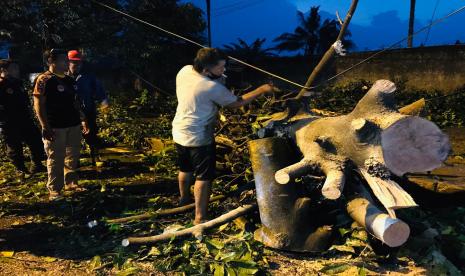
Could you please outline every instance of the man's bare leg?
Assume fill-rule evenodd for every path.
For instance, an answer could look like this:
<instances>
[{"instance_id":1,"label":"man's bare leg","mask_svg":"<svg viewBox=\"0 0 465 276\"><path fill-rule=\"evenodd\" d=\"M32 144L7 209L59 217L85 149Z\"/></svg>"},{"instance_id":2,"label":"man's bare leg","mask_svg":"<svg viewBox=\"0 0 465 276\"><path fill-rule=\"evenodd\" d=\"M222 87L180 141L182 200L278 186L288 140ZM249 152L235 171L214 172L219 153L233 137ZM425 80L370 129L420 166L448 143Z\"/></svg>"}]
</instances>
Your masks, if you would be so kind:
<instances>
[{"instance_id":1,"label":"man's bare leg","mask_svg":"<svg viewBox=\"0 0 465 276\"><path fill-rule=\"evenodd\" d=\"M207 218L208 203L209 201L211 190L211 181L196 180L195 183L194 189L195 207L195 215L194 224L199 224L206 220Z\"/></svg>"},{"instance_id":2,"label":"man's bare leg","mask_svg":"<svg viewBox=\"0 0 465 276\"><path fill-rule=\"evenodd\" d=\"M192 172L182 172L180 171L178 175L178 179L180 195L179 204L181 206L188 204L193 200L191 200L190 189L191 185L193 185L195 180Z\"/></svg>"}]
</instances>

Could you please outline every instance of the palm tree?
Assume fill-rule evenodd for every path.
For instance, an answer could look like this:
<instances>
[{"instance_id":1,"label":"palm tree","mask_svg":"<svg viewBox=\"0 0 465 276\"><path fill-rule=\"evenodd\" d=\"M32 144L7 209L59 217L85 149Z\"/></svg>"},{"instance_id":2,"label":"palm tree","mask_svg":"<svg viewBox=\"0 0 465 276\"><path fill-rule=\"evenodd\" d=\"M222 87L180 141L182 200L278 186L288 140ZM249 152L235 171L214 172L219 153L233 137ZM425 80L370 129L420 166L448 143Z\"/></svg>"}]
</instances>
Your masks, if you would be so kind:
<instances>
[{"instance_id":1,"label":"palm tree","mask_svg":"<svg viewBox=\"0 0 465 276\"><path fill-rule=\"evenodd\" d=\"M256 40L249 44L242 39L238 38L238 43L232 43L223 46L225 52L231 55L245 60L251 62L263 59L272 56L276 56L272 52L273 48L264 48L263 45L266 40L265 38L257 38Z\"/></svg>"},{"instance_id":2,"label":"palm tree","mask_svg":"<svg viewBox=\"0 0 465 276\"><path fill-rule=\"evenodd\" d=\"M316 50L316 54L322 54L326 52L329 48L336 40L338 36L340 28L339 24L336 20L332 20L326 19L321 26L318 31L318 45ZM342 43L345 49L349 49L353 48L354 44L351 40L346 39L342 39ZM349 30L346 30L344 37L352 36Z\"/></svg>"},{"instance_id":3,"label":"palm tree","mask_svg":"<svg viewBox=\"0 0 465 276\"><path fill-rule=\"evenodd\" d=\"M320 24L319 6L311 8L308 16L306 18L305 14L300 11L297 12L299 22L299 26L295 28L294 33L284 33L272 41L279 42L275 49L279 51L297 51L303 49L306 56L314 54L318 41L318 31Z\"/></svg>"},{"instance_id":4,"label":"palm tree","mask_svg":"<svg viewBox=\"0 0 465 276\"><path fill-rule=\"evenodd\" d=\"M326 19L321 25L321 18L319 14L319 6L311 8L307 17L304 13L298 11L297 15L300 23L298 27L296 27L293 33L285 33L273 40L278 43L275 48L277 51L298 51L303 50L305 56L316 54L323 54L335 41L339 33L340 27L337 21ZM353 47L352 41L345 39L342 42L346 49ZM345 37L350 36L350 32L346 31Z\"/></svg>"}]
</instances>

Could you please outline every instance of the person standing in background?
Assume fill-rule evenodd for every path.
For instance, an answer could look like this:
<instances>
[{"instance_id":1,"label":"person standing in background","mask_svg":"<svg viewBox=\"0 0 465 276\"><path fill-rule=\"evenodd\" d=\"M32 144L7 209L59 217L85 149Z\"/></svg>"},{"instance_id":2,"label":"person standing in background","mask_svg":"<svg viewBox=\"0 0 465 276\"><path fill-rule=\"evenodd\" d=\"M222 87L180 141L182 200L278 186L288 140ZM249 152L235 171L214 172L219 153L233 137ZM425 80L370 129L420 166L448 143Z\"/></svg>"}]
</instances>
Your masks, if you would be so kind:
<instances>
[{"instance_id":1,"label":"person standing in background","mask_svg":"<svg viewBox=\"0 0 465 276\"><path fill-rule=\"evenodd\" d=\"M42 128L42 135L47 158L48 179L47 186L50 193L49 200L57 200L62 198L62 190L65 185L70 189L77 188L78 177L76 171L79 159L81 142L81 124L84 136L89 133L85 116L80 107L80 101L77 94L77 87L74 79L64 74L68 68L68 59L65 51L57 49L53 49L44 53L44 58L49 66L49 70L38 76L35 84L33 93L34 99L34 108Z\"/></svg>"},{"instance_id":2,"label":"person standing in background","mask_svg":"<svg viewBox=\"0 0 465 276\"><path fill-rule=\"evenodd\" d=\"M87 120L89 128L89 133L83 136L90 149L92 164L95 165L98 157L98 149L102 146L98 137L97 112L97 108L96 101L100 102L102 109L105 110L108 108L109 104L108 98L104 90L100 81L92 74L82 69L83 58L81 53L75 49L68 52L69 67L67 74L75 80L77 85L77 93L82 103L83 111Z\"/></svg>"},{"instance_id":3,"label":"person standing in background","mask_svg":"<svg viewBox=\"0 0 465 276\"><path fill-rule=\"evenodd\" d=\"M13 164L18 171L23 174L33 173L33 174L45 171L45 166L41 163L45 158L40 132L33 119L29 96L25 89L21 80L19 79L20 75L19 66L11 60L0 60L0 128L7 147L7 154ZM23 143L27 144L31 153L32 164L28 170L25 165L25 160L23 150Z\"/></svg>"}]
</instances>

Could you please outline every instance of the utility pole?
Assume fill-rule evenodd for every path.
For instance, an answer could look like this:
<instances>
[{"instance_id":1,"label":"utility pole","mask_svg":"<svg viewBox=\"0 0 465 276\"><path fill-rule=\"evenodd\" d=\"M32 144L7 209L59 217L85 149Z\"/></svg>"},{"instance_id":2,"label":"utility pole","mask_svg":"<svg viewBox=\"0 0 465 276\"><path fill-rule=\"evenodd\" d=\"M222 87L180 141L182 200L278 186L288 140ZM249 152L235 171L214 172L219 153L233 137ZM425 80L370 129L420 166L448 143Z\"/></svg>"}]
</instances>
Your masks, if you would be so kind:
<instances>
[{"instance_id":1,"label":"utility pole","mask_svg":"<svg viewBox=\"0 0 465 276\"><path fill-rule=\"evenodd\" d=\"M414 29L415 11L415 4L416 0L410 0L410 12L409 23L408 36L407 47L411 48L413 44L413 35Z\"/></svg>"},{"instance_id":2,"label":"utility pole","mask_svg":"<svg viewBox=\"0 0 465 276\"><path fill-rule=\"evenodd\" d=\"M208 46L210 47L212 46L211 39L211 5L210 0L206 0L207 12L207 24L208 36Z\"/></svg>"}]
</instances>

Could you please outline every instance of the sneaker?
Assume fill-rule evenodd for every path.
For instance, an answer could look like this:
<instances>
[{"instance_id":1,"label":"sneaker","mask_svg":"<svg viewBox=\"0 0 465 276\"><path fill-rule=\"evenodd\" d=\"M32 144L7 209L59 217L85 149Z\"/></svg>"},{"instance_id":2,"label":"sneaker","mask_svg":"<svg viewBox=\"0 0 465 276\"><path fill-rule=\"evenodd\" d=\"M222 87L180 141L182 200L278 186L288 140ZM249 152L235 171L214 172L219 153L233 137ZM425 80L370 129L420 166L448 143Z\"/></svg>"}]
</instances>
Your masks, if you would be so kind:
<instances>
[{"instance_id":1,"label":"sneaker","mask_svg":"<svg viewBox=\"0 0 465 276\"><path fill-rule=\"evenodd\" d=\"M49 195L49 201L59 201L63 199L64 198L60 192L51 191Z\"/></svg>"},{"instance_id":2,"label":"sneaker","mask_svg":"<svg viewBox=\"0 0 465 276\"><path fill-rule=\"evenodd\" d=\"M47 169L43 164L39 163L35 164L31 165L31 166L30 170L31 174L35 174L45 172L47 171Z\"/></svg>"}]
</instances>

